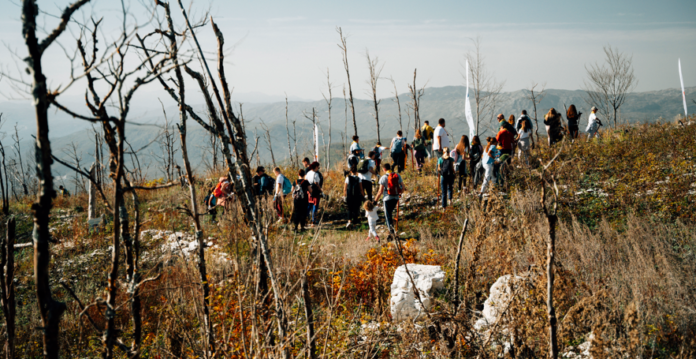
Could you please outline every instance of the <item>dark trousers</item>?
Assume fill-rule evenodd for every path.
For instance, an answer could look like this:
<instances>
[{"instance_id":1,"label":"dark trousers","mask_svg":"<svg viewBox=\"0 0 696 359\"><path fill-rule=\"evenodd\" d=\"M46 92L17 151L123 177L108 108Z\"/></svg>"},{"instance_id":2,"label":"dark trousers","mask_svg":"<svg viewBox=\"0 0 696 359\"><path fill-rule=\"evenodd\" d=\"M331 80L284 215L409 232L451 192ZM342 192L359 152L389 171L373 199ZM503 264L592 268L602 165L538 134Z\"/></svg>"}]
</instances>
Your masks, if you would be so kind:
<instances>
[{"instance_id":1,"label":"dark trousers","mask_svg":"<svg viewBox=\"0 0 696 359\"><path fill-rule=\"evenodd\" d=\"M391 157L393 161L393 163L396 168L395 170L400 173L404 170L405 153L403 151L399 153L391 153Z\"/></svg>"},{"instance_id":2,"label":"dark trousers","mask_svg":"<svg viewBox=\"0 0 696 359\"><path fill-rule=\"evenodd\" d=\"M458 179L458 188L460 192L462 189L462 183L466 188L466 179L467 175L466 170L466 162L463 161L460 165L460 169L457 175Z\"/></svg>"},{"instance_id":3,"label":"dark trousers","mask_svg":"<svg viewBox=\"0 0 696 359\"><path fill-rule=\"evenodd\" d=\"M416 150L414 155L418 171L419 170L420 171L424 163L425 159L425 150L420 151Z\"/></svg>"},{"instance_id":4,"label":"dark trousers","mask_svg":"<svg viewBox=\"0 0 696 359\"><path fill-rule=\"evenodd\" d=\"M393 213L398 203L398 199L391 199L389 200L385 200L384 202L385 212L386 224L390 231L394 232L395 230L395 223L393 217Z\"/></svg>"},{"instance_id":5,"label":"dark trousers","mask_svg":"<svg viewBox=\"0 0 696 359\"><path fill-rule=\"evenodd\" d=\"M362 203L362 199L360 198L349 198L347 204L348 209L349 219L351 223L355 224L360 222L360 208Z\"/></svg>"},{"instance_id":6,"label":"dark trousers","mask_svg":"<svg viewBox=\"0 0 696 359\"><path fill-rule=\"evenodd\" d=\"M508 154L508 157L506 162L510 163L511 160L513 156L513 149L502 149L501 151L500 149L501 156L505 154Z\"/></svg>"},{"instance_id":7,"label":"dark trousers","mask_svg":"<svg viewBox=\"0 0 696 359\"><path fill-rule=\"evenodd\" d=\"M573 126L574 125L569 125L568 128L570 135L571 139L577 139L579 131L579 129L577 125Z\"/></svg>"},{"instance_id":8,"label":"dark trousers","mask_svg":"<svg viewBox=\"0 0 696 359\"><path fill-rule=\"evenodd\" d=\"M274 207L279 217L280 218L284 218L283 207L283 197L281 196L276 196L276 197L274 200Z\"/></svg>"},{"instance_id":9,"label":"dark trousers","mask_svg":"<svg viewBox=\"0 0 696 359\"><path fill-rule=\"evenodd\" d=\"M364 191L368 200L372 201L373 199L372 192L373 194L373 188L372 181L362 180L361 183Z\"/></svg>"},{"instance_id":10,"label":"dark trousers","mask_svg":"<svg viewBox=\"0 0 696 359\"><path fill-rule=\"evenodd\" d=\"M441 193L442 207L445 208L447 207L447 198L451 201L453 196L453 192L454 176L441 176L440 179L441 189Z\"/></svg>"}]
</instances>

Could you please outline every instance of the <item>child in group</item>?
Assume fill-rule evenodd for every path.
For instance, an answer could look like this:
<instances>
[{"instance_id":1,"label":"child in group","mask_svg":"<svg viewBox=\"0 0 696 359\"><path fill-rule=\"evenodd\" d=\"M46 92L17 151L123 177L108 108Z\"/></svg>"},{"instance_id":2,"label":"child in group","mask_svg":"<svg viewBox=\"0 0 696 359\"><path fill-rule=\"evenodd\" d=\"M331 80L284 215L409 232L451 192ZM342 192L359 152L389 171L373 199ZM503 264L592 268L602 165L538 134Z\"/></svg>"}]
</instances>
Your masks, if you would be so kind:
<instances>
[{"instance_id":1,"label":"child in group","mask_svg":"<svg viewBox=\"0 0 696 359\"><path fill-rule=\"evenodd\" d=\"M377 224L378 216L377 212L378 208L373 201L369 200L364 203L364 208L366 212L366 217L368 220L369 227L369 231L368 236L366 240L370 241L370 236L374 236L379 243L380 239L377 234L376 229Z\"/></svg>"}]
</instances>

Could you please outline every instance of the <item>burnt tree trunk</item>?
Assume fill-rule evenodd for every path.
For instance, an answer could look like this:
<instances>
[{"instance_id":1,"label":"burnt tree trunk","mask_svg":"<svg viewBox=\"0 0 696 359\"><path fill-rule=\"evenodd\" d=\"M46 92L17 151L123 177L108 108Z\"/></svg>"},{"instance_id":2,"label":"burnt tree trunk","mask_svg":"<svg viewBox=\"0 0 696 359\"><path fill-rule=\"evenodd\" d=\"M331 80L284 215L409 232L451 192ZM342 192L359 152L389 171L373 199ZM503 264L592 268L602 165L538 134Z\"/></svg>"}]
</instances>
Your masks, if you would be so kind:
<instances>
[{"instance_id":1,"label":"burnt tree trunk","mask_svg":"<svg viewBox=\"0 0 696 359\"><path fill-rule=\"evenodd\" d=\"M14 282L14 253L15 231L15 220L12 216L7 222L7 232L6 237L0 240L0 289L2 309L5 319L7 338L5 346L6 358L11 359L15 358L15 320L16 312Z\"/></svg>"}]
</instances>

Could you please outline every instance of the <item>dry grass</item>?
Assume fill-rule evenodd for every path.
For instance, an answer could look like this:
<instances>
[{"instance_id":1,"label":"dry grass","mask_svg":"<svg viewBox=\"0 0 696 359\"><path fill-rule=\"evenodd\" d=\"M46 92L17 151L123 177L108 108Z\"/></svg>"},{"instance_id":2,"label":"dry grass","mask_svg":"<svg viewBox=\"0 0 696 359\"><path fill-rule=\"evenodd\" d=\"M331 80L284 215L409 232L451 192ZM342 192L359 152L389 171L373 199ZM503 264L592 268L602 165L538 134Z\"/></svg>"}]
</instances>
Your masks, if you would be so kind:
<instances>
[{"instance_id":1,"label":"dry grass","mask_svg":"<svg viewBox=\"0 0 696 359\"><path fill-rule=\"evenodd\" d=\"M402 208L400 230L407 234L406 261L442 265L447 274L446 291L438 294L432 322L421 328L407 323L392 323L389 308L391 276L402 261L391 244L366 241L366 227L348 231L341 227L346 217L340 201L343 186L342 173L331 171L324 174L330 200L324 202L322 228L298 234L266 215L275 271L281 283L289 335L281 345L296 357L306 355L306 321L299 281L306 270L313 304L318 357L348 357L495 357L501 352L501 340L513 342L517 357L544 357L547 351L545 253L545 236L549 228L540 206L539 172L537 166L514 169L504 193L497 190L483 203L474 196L458 195L458 201L444 213L433 207L438 186L433 175L419 176L409 170L403 174L410 196ZM633 357L689 358L696 354L696 293L695 220L693 151L696 129L654 124L608 133L600 142L568 144L549 171L555 174L560 188L560 221L558 231L555 297L561 352L594 336L593 351L596 357L627 354ZM261 297L257 284L258 270L250 232L239 216L240 208L233 208L216 223L203 219L204 235L229 254L230 261L209 261L212 306L219 357L278 357L280 348L271 297ZM194 258L155 256L162 242L143 235L143 275L160 270L162 277L143 290L144 358L202 357L201 298ZM74 213L76 206L86 206L85 196L56 199L56 213L76 215L71 221L54 219L54 260L51 274L56 297L69 303L63 322L63 347L67 357L97 357L102 345L87 320L78 318L79 308L58 284L59 278L67 279L85 304L104 295L105 280L109 227L102 233L87 233L83 213ZM31 249L17 252L18 351L24 357L40 357L39 315L33 297ZM504 327L485 348L485 339L471 328L492 283L505 274L523 275L527 278L504 318ZM140 194L143 229L192 232L190 221L176 208L186 203L187 191L177 188ZM463 307L453 317L454 265L458 236L465 217L470 220L460 267ZM122 286L118 316L122 339L129 344L132 328L126 290ZM20 233L29 229L26 203L12 203L19 220ZM533 160L547 162L556 152L542 145L533 152ZM453 342L443 341L428 328L435 323L448 330ZM104 320L102 307L89 311L99 326ZM199 204L206 193L199 191Z\"/></svg>"}]
</instances>

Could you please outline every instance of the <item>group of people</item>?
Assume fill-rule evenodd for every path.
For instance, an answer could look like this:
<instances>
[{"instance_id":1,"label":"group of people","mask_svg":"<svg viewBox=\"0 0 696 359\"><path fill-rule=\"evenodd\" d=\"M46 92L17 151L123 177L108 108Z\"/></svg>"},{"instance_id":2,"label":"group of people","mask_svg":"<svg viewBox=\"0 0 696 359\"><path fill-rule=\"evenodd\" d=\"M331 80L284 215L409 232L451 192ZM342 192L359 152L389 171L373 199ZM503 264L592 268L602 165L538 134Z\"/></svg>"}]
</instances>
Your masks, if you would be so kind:
<instances>
[{"instance_id":1,"label":"group of people","mask_svg":"<svg viewBox=\"0 0 696 359\"><path fill-rule=\"evenodd\" d=\"M503 114L498 114L499 129L495 137L487 137L483 144L477 135L470 139L463 134L458 143L451 147L445 119L439 119L435 129L425 120L423 127L417 130L410 145L400 129L387 148L379 142L365 155L358 136L353 136L348 155L343 190L343 198L348 214L347 229L360 223L363 209L370 229L367 237L379 240L376 229L378 202L382 198L387 228L391 233L396 230L398 218L398 206L400 195L407 190L399 173L404 171L408 155L412 154L413 167L421 174L426 158L437 159L436 170L442 209L446 208L453 198L455 184L459 192L468 192L467 178L471 177L470 184L473 188L482 180L482 185L478 195L482 197L492 182L500 182L503 165L510 162L516 151L519 162L529 165L530 150L534 148L533 124L525 109L518 118L512 115L506 120ZM264 172L264 167L258 167L252 181L254 193L258 196L273 196L272 202L280 221L284 221L283 200L288 195L292 194L293 208L290 221L295 229L303 230L307 224L311 227L319 223L318 209L324 194L324 181L318 162L303 158L303 168L298 171L296 179L292 184L278 166L274 169L275 179ZM544 118L550 147L567 135L574 140L579 136L578 124L581 114L573 104L566 111L567 128L564 124L563 117L552 107ZM233 193L228 178L222 177L210 196L205 199L209 207L223 204ZM589 140L595 137L602 123L597 116L597 109L593 106L586 130ZM387 150L393 163L381 163ZM373 197L374 176L379 189ZM393 215L396 209L397 218Z\"/></svg>"}]
</instances>

